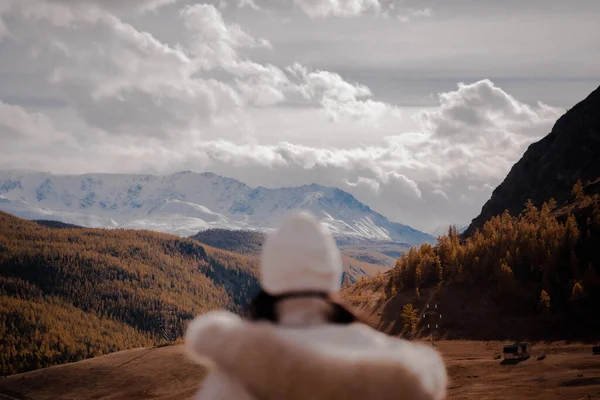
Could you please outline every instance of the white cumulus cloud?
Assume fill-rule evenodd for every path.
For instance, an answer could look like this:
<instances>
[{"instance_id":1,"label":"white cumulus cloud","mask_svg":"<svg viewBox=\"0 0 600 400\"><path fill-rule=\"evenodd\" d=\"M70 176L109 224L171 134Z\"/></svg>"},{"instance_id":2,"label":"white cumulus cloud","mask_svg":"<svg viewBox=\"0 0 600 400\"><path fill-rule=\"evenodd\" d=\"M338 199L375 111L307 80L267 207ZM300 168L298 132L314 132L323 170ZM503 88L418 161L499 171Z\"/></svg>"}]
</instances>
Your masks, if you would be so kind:
<instances>
[{"instance_id":1,"label":"white cumulus cloud","mask_svg":"<svg viewBox=\"0 0 600 400\"><path fill-rule=\"evenodd\" d=\"M366 12L377 12L381 10L381 5L379 0L293 0L296 5L311 18L320 18L333 16L338 17L356 17Z\"/></svg>"},{"instance_id":2,"label":"white cumulus cloud","mask_svg":"<svg viewBox=\"0 0 600 400\"><path fill-rule=\"evenodd\" d=\"M423 9L409 9L402 12L397 15L397 17L401 22L406 23L414 19L419 18L428 18L432 16L433 12L431 8L425 8Z\"/></svg>"},{"instance_id":3,"label":"white cumulus cloud","mask_svg":"<svg viewBox=\"0 0 600 400\"><path fill-rule=\"evenodd\" d=\"M280 51L276 42L261 38L263 30L234 23L212 4L163 1L119 1L16 0L0 3L0 47L0 75L18 79L19 86L5 79L0 90L0 168L34 168L62 173L95 172L134 172L167 173L182 170L209 170L256 185L283 186L314 183L340 187L391 219L426 230L448 223L468 223L528 145L548 133L562 111L543 103L527 104L486 79L462 84L438 94L436 104L420 111L408 110L376 95L377 90L350 78L348 71L329 70L307 62L271 62L270 54ZM351 16L378 10L378 1L303 1L315 16ZM177 35L140 22L140 18L159 18L152 11L168 13ZM261 15L234 3L233 11ZM410 113L416 115L410 129L402 129ZM257 115L273 116L256 128ZM301 17L312 24L328 24L333 21L315 21Z\"/></svg>"}]
</instances>

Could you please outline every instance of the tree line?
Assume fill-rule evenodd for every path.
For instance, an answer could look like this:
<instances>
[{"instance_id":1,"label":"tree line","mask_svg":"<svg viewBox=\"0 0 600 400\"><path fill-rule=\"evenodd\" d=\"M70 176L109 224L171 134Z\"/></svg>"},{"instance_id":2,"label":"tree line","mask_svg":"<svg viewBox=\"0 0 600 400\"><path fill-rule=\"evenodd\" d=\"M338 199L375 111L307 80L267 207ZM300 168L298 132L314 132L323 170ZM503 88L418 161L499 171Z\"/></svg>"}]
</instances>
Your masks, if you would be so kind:
<instances>
[{"instance_id":1,"label":"tree line","mask_svg":"<svg viewBox=\"0 0 600 400\"><path fill-rule=\"evenodd\" d=\"M560 207L551 199L538 208L531 202L527 203L519 216L513 216L506 212L487 221L481 230L476 231L471 237L461 238L455 227L450 227L447 235L439 237L435 245L424 244L418 248L412 248L398 260L386 288L386 294L391 295L403 290L414 290L418 299L419 290L440 285L461 285L466 288L476 285L482 287L507 309L524 309L534 313L550 314L567 312L590 317L600 314L600 221L600 198L598 194L587 195L582 184L578 182L573 189L571 201Z\"/></svg>"}]
</instances>

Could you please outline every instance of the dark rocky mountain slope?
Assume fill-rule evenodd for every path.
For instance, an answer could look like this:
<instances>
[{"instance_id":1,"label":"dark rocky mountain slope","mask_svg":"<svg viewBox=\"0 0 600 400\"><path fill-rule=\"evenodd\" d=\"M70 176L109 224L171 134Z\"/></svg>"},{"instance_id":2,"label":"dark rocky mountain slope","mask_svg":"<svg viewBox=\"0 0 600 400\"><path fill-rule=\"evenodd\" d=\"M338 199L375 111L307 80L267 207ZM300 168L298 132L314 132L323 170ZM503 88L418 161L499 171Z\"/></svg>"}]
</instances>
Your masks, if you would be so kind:
<instances>
[{"instance_id":1,"label":"dark rocky mountain slope","mask_svg":"<svg viewBox=\"0 0 600 400\"><path fill-rule=\"evenodd\" d=\"M479 216L474 219L464 235L472 236L476 229L481 229L484 223L494 216L501 214L507 209L513 215L517 215L529 199L537 206L551 198L555 199L559 205L564 203L571 194L571 188L580 179L584 184L587 180L594 182L600 175L600 87L559 118L550 134L539 141L530 145L522 158L514 165L506 178L494 191L490 199L483 207Z\"/></svg>"}]
</instances>

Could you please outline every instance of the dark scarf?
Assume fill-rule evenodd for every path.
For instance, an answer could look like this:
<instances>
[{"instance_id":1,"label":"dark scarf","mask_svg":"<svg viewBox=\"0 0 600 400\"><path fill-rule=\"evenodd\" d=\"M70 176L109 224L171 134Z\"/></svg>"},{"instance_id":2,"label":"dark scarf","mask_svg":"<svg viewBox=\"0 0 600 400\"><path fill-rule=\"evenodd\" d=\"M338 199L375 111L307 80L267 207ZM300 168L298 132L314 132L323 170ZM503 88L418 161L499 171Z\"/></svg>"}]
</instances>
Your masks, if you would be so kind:
<instances>
[{"instance_id":1,"label":"dark scarf","mask_svg":"<svg viewBox=\"0 0 600 400\"><path fill-rule=\"evenodd\" d=\"M347 308L332 298L330 294L325 292L311 291L305 291L289 292L278 295L271 295L261 289L259 293L251 300L246 310L247 318L250 320L257 321L261 320L276 323L280 322L277 313L277 303L283 300L294 298L311 297L323 298L329 305L331 309L327 318L327 322L338 324L349 324L354 322L358 322L358 318Z\"/></svg>"}]
</instances>

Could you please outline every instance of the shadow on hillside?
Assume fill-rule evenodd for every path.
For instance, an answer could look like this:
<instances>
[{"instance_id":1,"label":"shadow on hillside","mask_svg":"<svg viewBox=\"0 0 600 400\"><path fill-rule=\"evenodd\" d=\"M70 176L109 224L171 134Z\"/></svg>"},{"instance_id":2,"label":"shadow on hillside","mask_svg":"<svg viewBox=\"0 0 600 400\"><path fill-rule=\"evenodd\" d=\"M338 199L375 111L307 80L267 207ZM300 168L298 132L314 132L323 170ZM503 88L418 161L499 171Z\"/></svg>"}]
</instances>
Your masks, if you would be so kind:
<instances>
[{"instance_id":1,"label":"shadow on hillside","mask_svg":"<svg viewBox=\"0 0 600 400\"><path fill-rule=\"evenodd\" d=\"M585 343L593 343L597 341L600 330L599 320L581 319L576 315L564 314L548 317L533 313L525 307L519 310L508 310L501 307L490 294L486 287L469 287L454 285L444 287L439 291L429 287L421 289L419 299L417 299L413 288L406 288L386 301L378 310L378 316L375 327L393 336L401 335L403 328L401 317L403 305L411 303L417 310L417 314L420 318L415 337L429 336L429 332L422 317L428 303L432 305L437 304L441 315L438 339L458 340L462 339L475 340L494 340L512 342L517 340L533 342L574 340Z\"/></svg>"},{"instance_id":2,"label":"shadow on hillside","mask_svg":"<svg viewBox=\"0 0 600 400\"><path fill-rule=\"evenodd\" d=\"M596 385L600 384L600 378L596 377L592 377L588 378L578 377L580 378L574 379L564 380L560 382L559 386L566 387L587 386Z\"/></svg>"}]
</instances>

